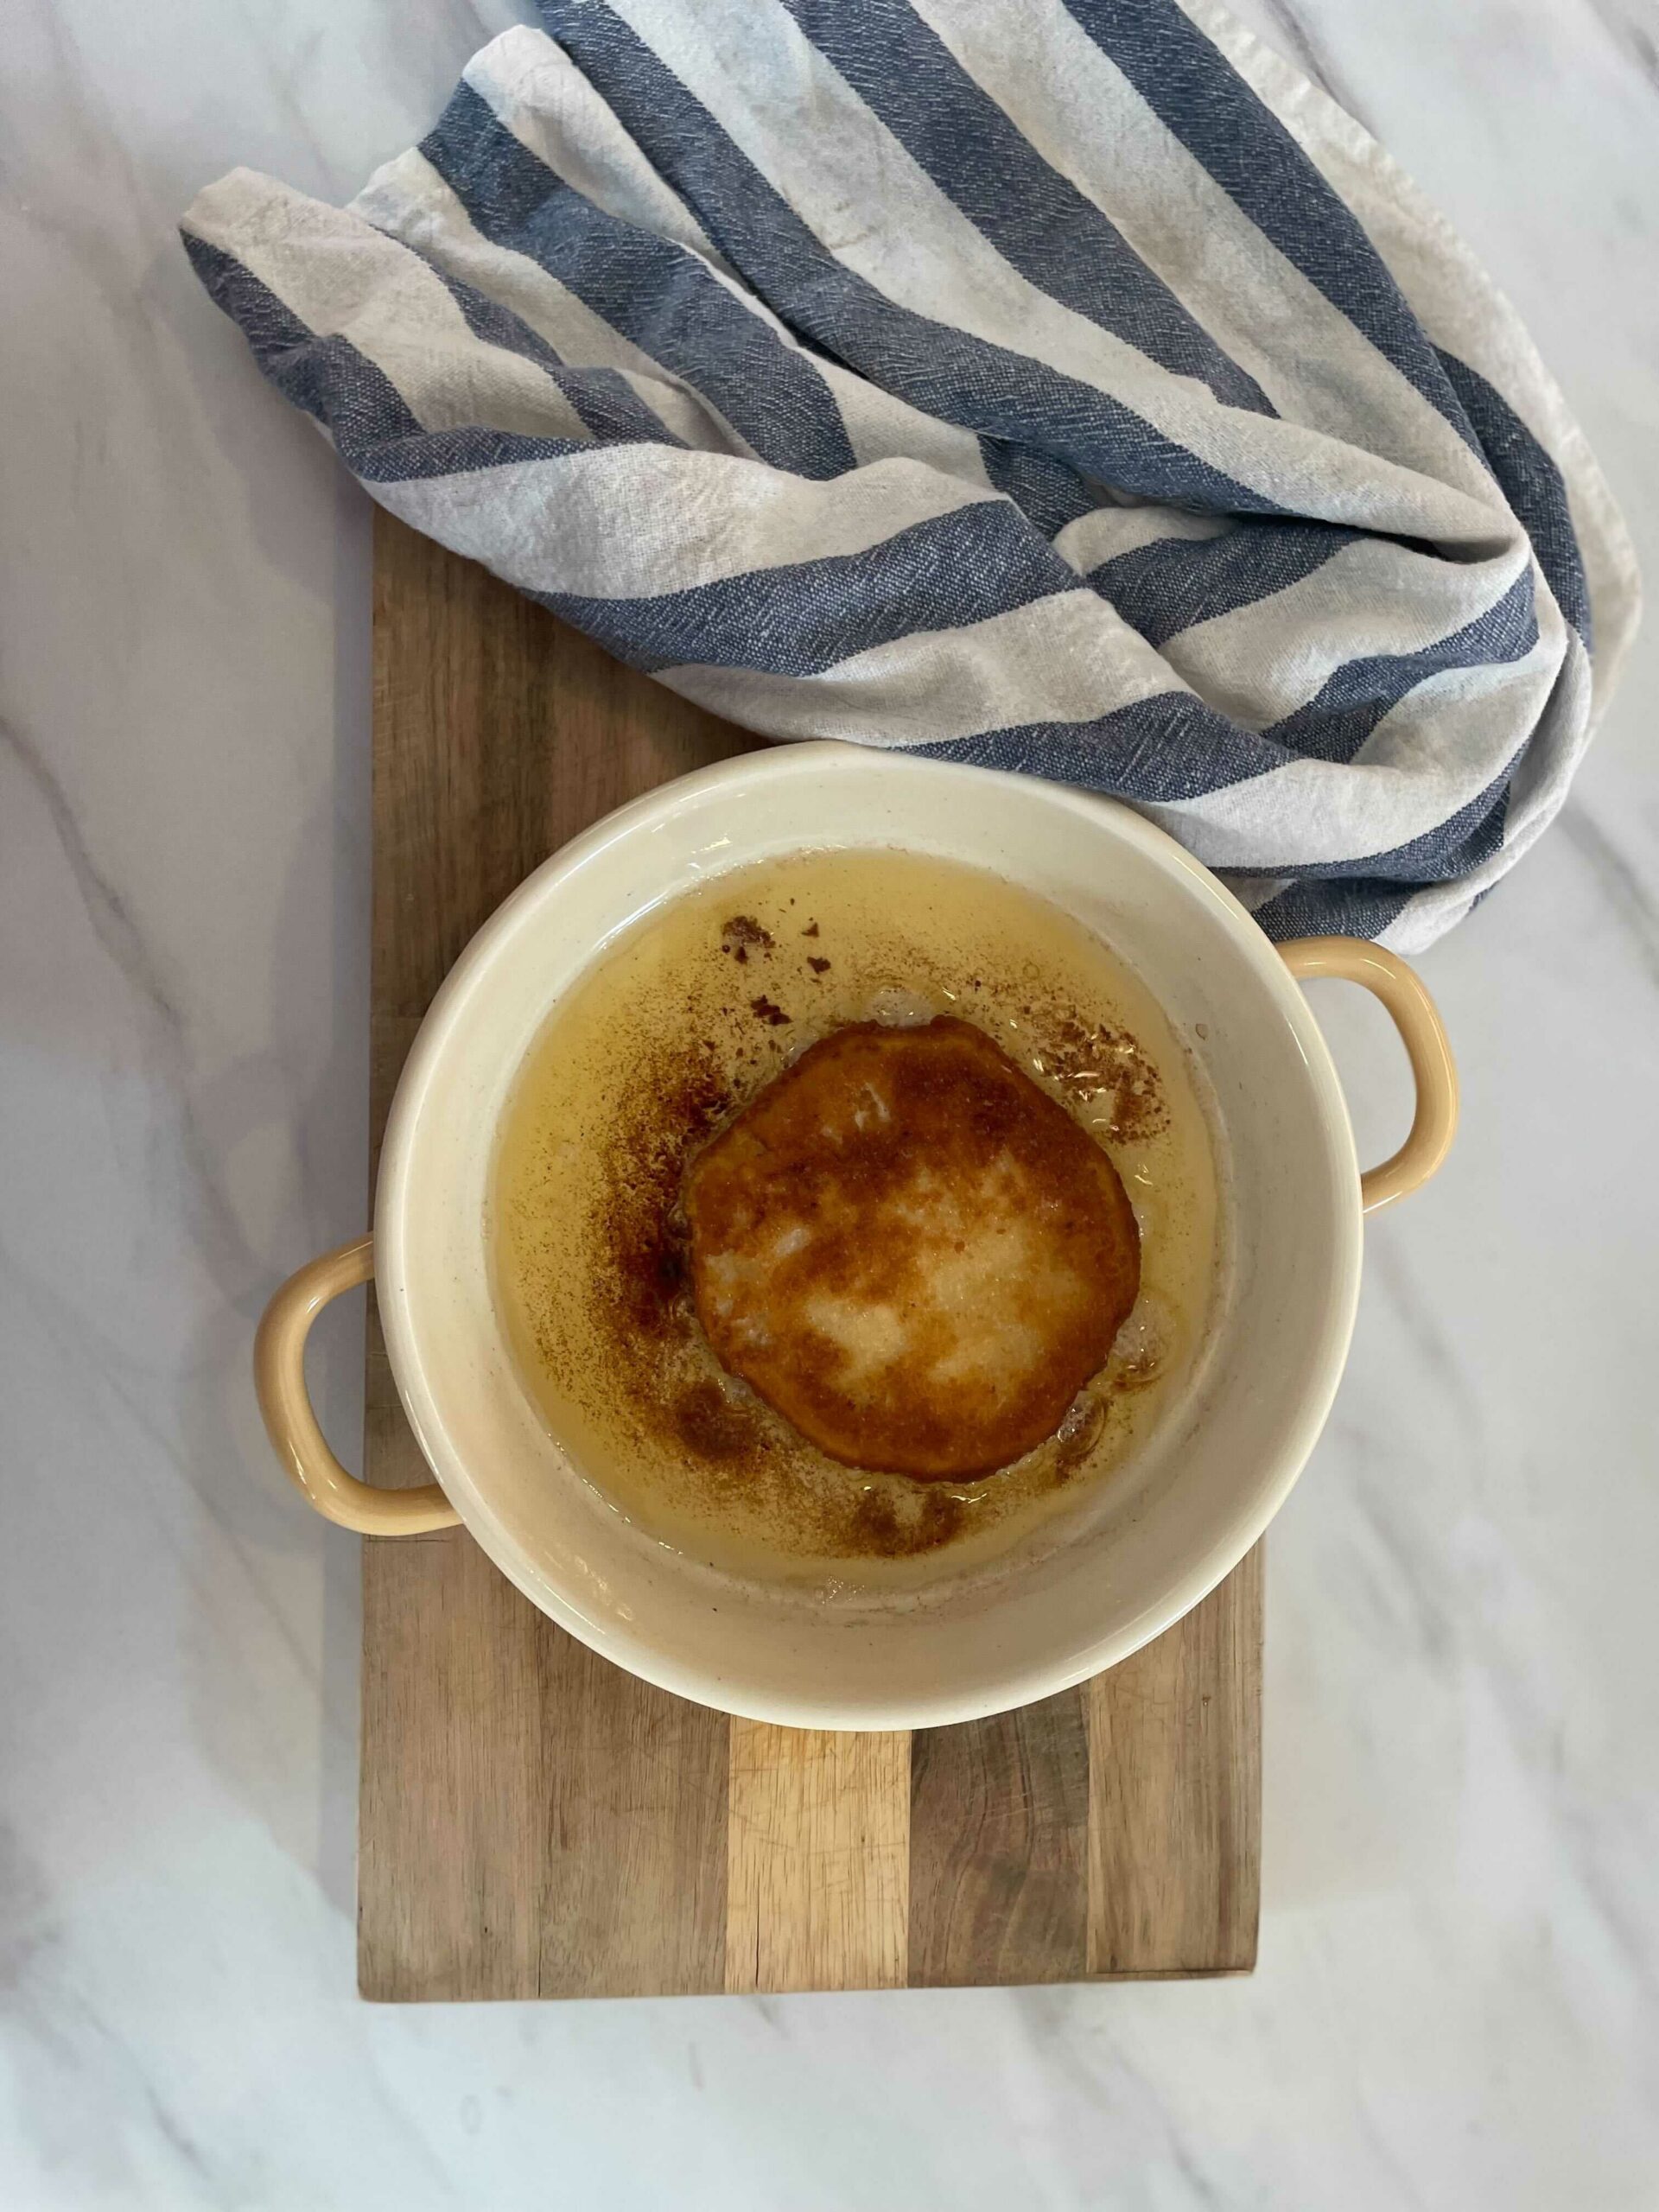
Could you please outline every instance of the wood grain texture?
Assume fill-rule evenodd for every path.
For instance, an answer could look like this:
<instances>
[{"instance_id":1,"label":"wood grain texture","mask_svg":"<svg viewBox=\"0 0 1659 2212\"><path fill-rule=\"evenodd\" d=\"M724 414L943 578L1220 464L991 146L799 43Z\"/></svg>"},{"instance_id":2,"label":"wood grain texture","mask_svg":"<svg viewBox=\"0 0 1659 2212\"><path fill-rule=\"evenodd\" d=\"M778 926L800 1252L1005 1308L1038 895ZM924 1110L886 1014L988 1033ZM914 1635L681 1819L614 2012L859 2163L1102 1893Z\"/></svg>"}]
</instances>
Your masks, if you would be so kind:
<instances>
[{"instance_id":1,"label":"wood grain texture","mask_svg":"<svg viewBox=\"0 0 1659 2212\"><path fill-rule=\"evenodd\" d=\"M1075 1688L1019 1711L964 1726L921 1732L917 1736L912 1778L909 1980L913 1986L1037 1982L1084 1978L1088 1968L1089 1741L1082 1693Z\"/></svg>"},{"instance_id":2,"label":"wood grain texture","mask_svg":"<svg viewBox=\"0 0 1659 2212\"><path fill-rule=\"evenodd\" d=\"M462 1531L364 1546L364 1656L359 1894L359 1987L374 1999L474 1998L719 1989L724 1968L726 1719L649 1690L569 1639L503 1580ZM428 1003L468 938L525 874L592 820L664 779L753 745L753 741L638 677L491 576L380 513L375 531L372 1125L376 1152L398 1071ZM371 1321L366 1390L365 1473L392 1485L427 1479Z\"/></svg>"},{"instance_id":3,"label":"wood grain texture","mask_svg":"<svg viewBox=\"0 0 1659 2212\"><path fill-rule=\"evenodd\" d=\"M648 1688L566 1637L499 1576L463 1531L364 1545L363 1733L359 1898L360 1988L378 1999L505 1998L1051 1980L1080 1975L1236 1972L1254 1960L1258 1873L1261 1582L1258 1554L1185 1622L1109 1676L1013 1716L907 1738L823 1735L736 1722ZM645 788L754 742L631 671L494 580L381 514L376 526L372 1122L377 1145L399 1069L432 994L474 930L532 867L591 821ZM370 1306L365 1464L370 1480L396 1485L427 1478L399 1405Z\"/></svg>"},{"instance_id":4,"label":"wood grain texture","mask_svg":"<svg viewBox=\"0 0 1659 2212\"><path fill-rule=\"evenodd\" d=\"M734 1719L730 1730L725 1987L732 1993L904 1986L906 1980L911 1738L907 1734L800 1731Z\"/></svg>"},{"instance_id":5,"label":"wood grain texture","mask_svg":"<svg viewBox=\"0 0 1659 2212\"><path fill-rule=\"evenodd\" d=\"M540 1643L545 1803L531 1826L540 1844L538 1993L573 1996L694 1993L720 1988L725 1969L728 1723L726 1716L645 1686L550 1625Z\"/></svg>"},{"instance_id":6,"label":"wood grain texture","mask_svg":"<svg viewBox=\"0 0 1659 2212\"><path fill-rule=\"evenodd\" d=\"M1259 1917L1262 1611L1262 1548L1259 1544L1224 1583L1173 1630L1085 1687L1090 1772L1089 1972L1103 1975L1248 1972L1255 1964Z\"/></svg>"}]
</instances>

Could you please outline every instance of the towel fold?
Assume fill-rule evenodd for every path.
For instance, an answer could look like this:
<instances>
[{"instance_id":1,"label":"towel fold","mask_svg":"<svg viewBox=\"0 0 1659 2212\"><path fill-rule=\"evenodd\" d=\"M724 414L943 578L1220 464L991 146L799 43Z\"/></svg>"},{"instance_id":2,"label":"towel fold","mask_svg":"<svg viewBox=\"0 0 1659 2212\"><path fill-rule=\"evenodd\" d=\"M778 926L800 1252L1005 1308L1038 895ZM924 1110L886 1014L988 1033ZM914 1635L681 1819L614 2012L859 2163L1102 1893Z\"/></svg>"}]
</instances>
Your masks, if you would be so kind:
<instances>
[{"instance_id":1,"label":"towel fold","mask_svg":"<svg viewBox=\"0 0 1659 2212\"><path fill-rule=\"evenodd\" d=\"M478 54L435 129L340 212L242 170L202 193L183 226L195 268L278 388L320 422L346 465L392 512L511 582L675 690L772 738L835 737L1065 779L1128 799L1224 874L1272 935L1345 931L1415 950L1457 920L1512 865L1556 811L1637 619L1634 556L1601 476L1510 308L1365 132L1205 0L544 0L547 30L512 29Z\"/></svg>"}]
</instances>

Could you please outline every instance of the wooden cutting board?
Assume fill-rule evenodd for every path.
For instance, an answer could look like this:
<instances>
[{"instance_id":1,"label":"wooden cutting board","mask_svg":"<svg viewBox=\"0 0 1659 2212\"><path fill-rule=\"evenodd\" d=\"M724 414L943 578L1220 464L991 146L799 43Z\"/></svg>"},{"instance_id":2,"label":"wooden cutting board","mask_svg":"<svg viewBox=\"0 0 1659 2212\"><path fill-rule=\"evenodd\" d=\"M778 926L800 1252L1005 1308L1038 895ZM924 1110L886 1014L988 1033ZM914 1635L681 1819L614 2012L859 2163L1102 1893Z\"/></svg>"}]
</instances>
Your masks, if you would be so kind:
<instances>
[{"instance_id":1,"label":"wooden cutting board","mask_svg":"<svg viewBox=\"0 0 1659 2212\"><path fill-rule=\"evenodd\" d=\"M737 1721L646 1687L600 1659L542 1617L459 1531L364 1544L363 1719L359 1911L360 1989L374 1999L453 1999L1014 1983L1247 1971L1254 1963L1258 1916L1262 1584L1259 1549L1189 1618L1109 1675L1013 1715L910 1736L813 1733ZM435 988L478 925L531 868L586 824L636 792L755 741L655 685L489 576L380 513L375 537L372 1030L372 1121L376 1146L403 1058ZM366 1473L386 1485L425 1480L372 1317L367 1367Z\"/></svg>"}]
</instances>

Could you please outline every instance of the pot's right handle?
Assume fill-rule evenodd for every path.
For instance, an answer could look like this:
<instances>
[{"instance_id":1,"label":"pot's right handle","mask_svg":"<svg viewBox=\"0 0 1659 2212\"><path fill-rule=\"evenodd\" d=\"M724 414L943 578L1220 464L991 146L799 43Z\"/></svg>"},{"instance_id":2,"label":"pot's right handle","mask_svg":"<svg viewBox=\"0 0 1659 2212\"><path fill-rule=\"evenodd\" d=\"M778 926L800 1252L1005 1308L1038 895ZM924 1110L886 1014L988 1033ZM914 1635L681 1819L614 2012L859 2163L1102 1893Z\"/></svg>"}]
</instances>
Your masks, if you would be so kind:
<instances>
[{"instance_id":1,"label":"pot's right handle","mask_svg":"<svg viewBox=\"0 0 1659 2212\"><path fill-rule=\"evenodd\" d=\"M372 1238L365 1236L308 1262L276 1291L259 1324L253 1352L256 1388L267 1432L284 1471L309 1503L329 1520L363 1535L420 1535L456 1525L460 1516L435 1483L404 1490L376 1488L351 1475L334 1457L321 1433L307 1391L303 1366L305 1342L318 1314L335 1296L372 1278Z\"/></svg>"},{"instance_id":2,"label":"pot's right handle","mask_svg":"<svg viewBox=\"0 0 1659 2212\"><path fill-rule=\"evenodd\" d=\"M1449 1041L1435 1002L1416 972L1394 954L1370 942L1342 937L1316 937L1287 942L1277 949L1296 979L1334 978L1360 984L1378 998L1391 1017L1408 1052L1415 1083L1416 1102L1413 1124L1403 1145L1389 1160L1361 1176L1362 1211L1369 1214L1416 1190L1439 1169L1451 1147L1459 1119L1459 1081Z\"/></svg>"}]
</instances>

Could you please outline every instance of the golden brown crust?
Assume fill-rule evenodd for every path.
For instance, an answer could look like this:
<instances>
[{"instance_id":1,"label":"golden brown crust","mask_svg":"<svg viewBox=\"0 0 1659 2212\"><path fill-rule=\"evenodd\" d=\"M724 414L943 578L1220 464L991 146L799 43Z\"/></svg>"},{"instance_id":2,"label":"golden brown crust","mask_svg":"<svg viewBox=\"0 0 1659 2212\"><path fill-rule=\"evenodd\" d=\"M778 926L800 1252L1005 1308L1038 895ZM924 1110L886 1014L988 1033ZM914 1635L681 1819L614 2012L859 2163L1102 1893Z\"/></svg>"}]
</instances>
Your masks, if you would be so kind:
<instances>
[{"instance_id":1,"label":"golden brown crust","mask_svg":"<svg viewBox=\"0 0 1659 2212\"><path fill-rule=\"evenodd\" d=\"M944 1017L917 1029L851 1024L812 1046L695 1159L685 1182L696 1313L719 1358L823 1451L851 1465L938 1480L1002 1468L1054 1433L1082 1385L1103 1366L1139 1290L1139 1237L1132 1211L1111 1160L1075 1120L970 1023Z\"/></svg>"}]
</instances>

